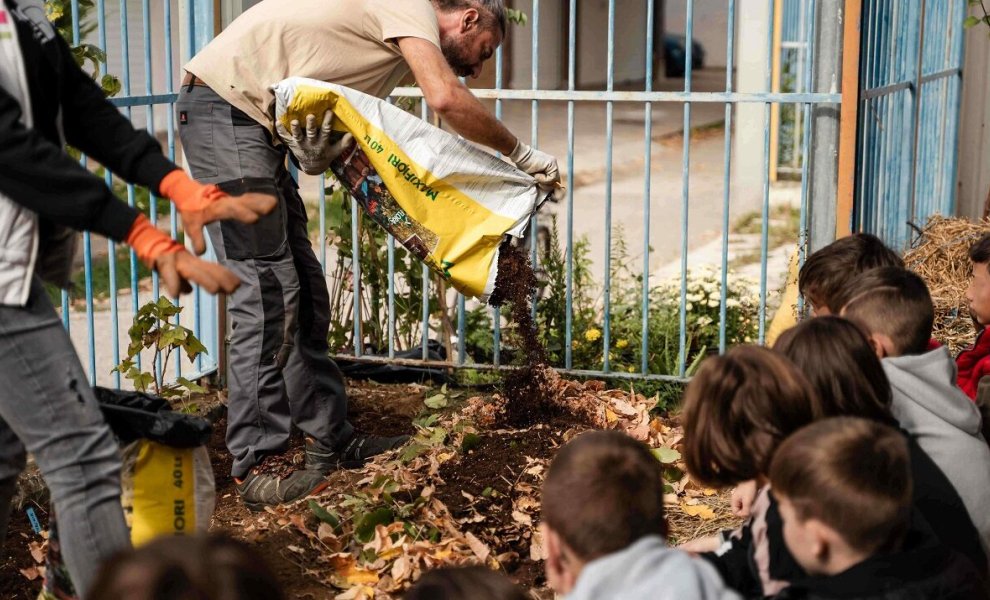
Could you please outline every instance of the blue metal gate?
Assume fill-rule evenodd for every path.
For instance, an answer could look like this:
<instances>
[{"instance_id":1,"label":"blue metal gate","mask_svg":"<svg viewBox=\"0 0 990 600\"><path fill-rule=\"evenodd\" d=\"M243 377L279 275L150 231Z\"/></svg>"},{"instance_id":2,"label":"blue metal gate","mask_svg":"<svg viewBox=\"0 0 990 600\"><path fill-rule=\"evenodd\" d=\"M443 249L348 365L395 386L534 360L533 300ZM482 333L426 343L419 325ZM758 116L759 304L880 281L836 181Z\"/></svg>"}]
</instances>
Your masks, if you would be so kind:
<instances>
[{"instance_id":1,"label":"blue metal gate","mask_svg":"<svg viewBox=\"0 0 990 600\"><path fill-rule=\"evenodd\" d=\"M923 225L928 216L938 213L951 216L955 212L957 147L963 52L963 24L966 8L965 0L864 0L861 34L859 129L857 159L857 192L854 228L876 234L895 247L904 249L911 240L911 224Z\"/></svg>"}]
</instances>

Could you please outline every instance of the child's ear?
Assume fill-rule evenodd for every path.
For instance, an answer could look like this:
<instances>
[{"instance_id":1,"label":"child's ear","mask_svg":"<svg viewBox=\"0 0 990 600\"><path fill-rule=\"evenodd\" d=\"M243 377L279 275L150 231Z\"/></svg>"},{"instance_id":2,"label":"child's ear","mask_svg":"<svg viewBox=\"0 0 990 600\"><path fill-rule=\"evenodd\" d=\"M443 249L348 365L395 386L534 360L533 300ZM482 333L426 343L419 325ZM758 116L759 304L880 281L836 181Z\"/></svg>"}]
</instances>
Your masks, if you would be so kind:
<instances>
[{"instance_id":1,"label":"child's ear","mask_svg":"<svg viewBox=\"0 0 990 600\"><path fill-rule=\"evenodd\" d=\"M819 564L826 564L829 558L832 549L830 543L831 537L831 533L825 525L816 519L812 519L807 522L806 526L808 529L811 546L812 554Z\"/></svg>"},{"instance_id":2,"label":"child's ear","mask_svg":"<svg viewBox=\"0 0 990 600\"><path fill-rule=\"evenodd\" d=\"M557 533L545 523L541 523L540 528L546 551L545 569L547 577L547 583L556 593L562 596L570 593L576 584L582 566Z\"/></svg>"},{"instance_id":3,"label":"child's ear","mask_svg":"<svg viewBox=\"0 0 990 600\"><path fill-rule=\"evenodd\" d=\"M889 355L883 338L886 337L879 334L870 334L868 337L869 344L879 359L883 359Z\"/></svg>"}]
</instances>

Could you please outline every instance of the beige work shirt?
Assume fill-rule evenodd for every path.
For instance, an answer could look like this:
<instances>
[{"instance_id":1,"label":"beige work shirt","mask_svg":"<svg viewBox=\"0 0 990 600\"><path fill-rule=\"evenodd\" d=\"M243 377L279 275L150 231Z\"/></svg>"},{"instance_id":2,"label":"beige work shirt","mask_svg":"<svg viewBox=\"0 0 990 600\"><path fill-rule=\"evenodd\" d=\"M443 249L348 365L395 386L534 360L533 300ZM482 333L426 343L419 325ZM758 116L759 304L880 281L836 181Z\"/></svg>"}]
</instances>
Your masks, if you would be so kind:
<instances>
[{"instance_id":1,"label":"beige work shirt","mask_svg":"<svg viewBox=\"0 0 990 600\"><path fill-rule=\"evenodd\" d=\"M408 73L409 69L396 42L397 38L414 37L426 40L440 47L439 28L436 14L430 0L263 0L237 18L184 67L186 71L197 76L223 98L269 129L273 129L273 119L269 111L274 99L270 86L290 76L308 77L345 86L382 98L386 97Z\"/></svg>"}]
</instances>

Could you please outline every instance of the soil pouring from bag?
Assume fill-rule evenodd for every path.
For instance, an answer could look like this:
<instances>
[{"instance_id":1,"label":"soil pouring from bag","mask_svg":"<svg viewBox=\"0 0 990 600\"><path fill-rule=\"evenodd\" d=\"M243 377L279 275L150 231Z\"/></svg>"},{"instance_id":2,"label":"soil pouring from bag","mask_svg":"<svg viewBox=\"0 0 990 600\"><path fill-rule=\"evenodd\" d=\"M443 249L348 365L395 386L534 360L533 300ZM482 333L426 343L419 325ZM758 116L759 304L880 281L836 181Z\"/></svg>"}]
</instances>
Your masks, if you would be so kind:
<instances>
[{"instance_id":1,"label":"soil pouring from bag","mask_svg":"<svg viewBox=\"0 0 990 600\"><path fill-rule=\"evenodd\" d=\"M501 247L499 255L499 267L493 292L488 303L495 307L507 306L509 310L509 319L514 323L526 364L522 369L510 372L505 378L503 392L506 402L500 425L511 427L525 427L538 423L547 423L562 412L562 406L557 401L560 394L560 377L548 364L545 350L539 339L536 324L533 318L532 302L537 286L537 280L526 253L522 250L507 243Z\"/></svg>"}]
</instances>

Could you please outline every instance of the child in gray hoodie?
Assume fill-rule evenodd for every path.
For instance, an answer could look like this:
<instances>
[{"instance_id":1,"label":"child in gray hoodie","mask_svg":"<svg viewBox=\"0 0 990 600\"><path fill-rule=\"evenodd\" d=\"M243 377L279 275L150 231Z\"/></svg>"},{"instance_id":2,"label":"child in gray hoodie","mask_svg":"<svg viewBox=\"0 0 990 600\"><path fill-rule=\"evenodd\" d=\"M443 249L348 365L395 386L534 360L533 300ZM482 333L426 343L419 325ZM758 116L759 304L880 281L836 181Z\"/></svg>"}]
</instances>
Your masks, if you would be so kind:
<instances>
[{"instance_id":1,"label":"child in gray hoodie","mask_svg":"<svg viewBox=\"0 0 990 600\"><path fill-rule=\"evenodd\" d=\"M892 389L892 412L902 428L910 434L943 472L958 493L980 535L985 555L990 547L990 450L981 433L981 416L975 405L956 384L956 366L946 347L929 350L935 311L928 289L919 276L903 268L886 267L868 271L849 286L842 315L860 324L869 334L870 343L880 358Z\"/></svg>"},{"instance_id":2,"label":"child in gray hoodie","mask_svg":"<svg viewBox=\"0 0 990 600\"><path fill-rule=\"evenodd\" d=\"M725 586L714 567L682 551L668 547L665 542L666 527L663 508L663 484L660 464L645 445L621 433L613 431L596 431L580 435L562 448L552 462L543 486L541 531L547 553L546 569L549 586L568 600L676 600L734 600L740 597Z\"/></svg>"}]
</instances>

